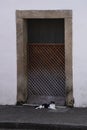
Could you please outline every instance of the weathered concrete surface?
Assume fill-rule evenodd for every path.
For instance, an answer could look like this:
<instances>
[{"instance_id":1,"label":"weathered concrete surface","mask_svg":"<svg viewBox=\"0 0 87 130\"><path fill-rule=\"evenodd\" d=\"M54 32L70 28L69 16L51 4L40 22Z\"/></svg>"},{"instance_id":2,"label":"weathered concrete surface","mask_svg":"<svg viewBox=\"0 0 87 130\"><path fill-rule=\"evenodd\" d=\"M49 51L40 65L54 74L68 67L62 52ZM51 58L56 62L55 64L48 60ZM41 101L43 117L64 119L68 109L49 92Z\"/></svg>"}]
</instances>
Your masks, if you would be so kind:
<instances>
[{"instance_id":1,"label":"weathered concrete surface","mask_svg":"<svg viewBox=\"0 0 87 130\"><path fill-rule=\"evenodd\" d=\"M0 130L3 128L5 130L6 128L10 129L10 130L14 128L15 129L19 129L38 130L47 130L45 129L54 130L87 130L87 109L85 108L59 108L56 110L41 109L36 110L34 107L24 106L0 106Z\"/></svg>"}]
</instances>

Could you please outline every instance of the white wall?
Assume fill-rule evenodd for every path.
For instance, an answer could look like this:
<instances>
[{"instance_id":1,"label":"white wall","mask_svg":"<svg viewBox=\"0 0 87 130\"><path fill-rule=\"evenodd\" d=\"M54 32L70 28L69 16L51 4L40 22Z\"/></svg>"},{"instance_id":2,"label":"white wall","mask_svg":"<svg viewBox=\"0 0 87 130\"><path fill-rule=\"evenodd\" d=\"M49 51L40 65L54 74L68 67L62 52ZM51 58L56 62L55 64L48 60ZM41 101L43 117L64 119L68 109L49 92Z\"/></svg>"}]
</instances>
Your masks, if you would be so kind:
<instances>
[{"instance_id":1,"label":"white wall","mask_svg":"<svg viewBox=\"0 0 87 130\"><path fill-rule=\"evenodd\" d=\"M73 86L74 92L75 106L78 107L87 107L87 68L86 70L87 62L87 55L86 57L87 49L87 13L86 15L87 10L86 5L87 7L87 0L0 0L0 104L14 104L16 103L17 89L17 75L16 56L16 28L15 11L18 10L36 10L46 10L65 9L69 9L73 10Z\"/></svg>"}]
</instances>

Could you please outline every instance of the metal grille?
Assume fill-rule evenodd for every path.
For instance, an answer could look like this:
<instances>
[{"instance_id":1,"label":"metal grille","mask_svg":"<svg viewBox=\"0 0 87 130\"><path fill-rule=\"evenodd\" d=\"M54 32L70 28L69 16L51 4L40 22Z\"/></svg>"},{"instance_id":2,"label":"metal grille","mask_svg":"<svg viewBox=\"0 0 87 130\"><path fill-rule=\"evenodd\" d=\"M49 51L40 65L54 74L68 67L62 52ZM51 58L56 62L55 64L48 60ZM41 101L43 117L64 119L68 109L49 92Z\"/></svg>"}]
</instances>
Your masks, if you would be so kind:
<instances>
[{"instance_id":1,"label":"metal grille","mask_svg":"<svg viewBox=\"0 0 87 130\"><path fill-rule=\"evenodd\" d=\"M33 44L28 46L28 98L30 98L32 96L50 96L65 97L65 63L64 48L64 44L48 44L44 43L46 44Z\"/></svg>"}]
</instances>

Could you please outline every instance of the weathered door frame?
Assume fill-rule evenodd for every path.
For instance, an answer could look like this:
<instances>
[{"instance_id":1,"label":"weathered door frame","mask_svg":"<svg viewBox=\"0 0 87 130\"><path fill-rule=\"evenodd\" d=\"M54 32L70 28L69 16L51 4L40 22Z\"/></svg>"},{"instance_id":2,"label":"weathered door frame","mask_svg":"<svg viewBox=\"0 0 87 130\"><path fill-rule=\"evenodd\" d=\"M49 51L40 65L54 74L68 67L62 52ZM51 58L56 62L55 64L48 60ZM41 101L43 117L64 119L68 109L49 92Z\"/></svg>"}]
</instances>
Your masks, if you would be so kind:
<instances>
[{"instance_id":1,"label":"weathered door frame","mask_svg":"<svg viewBox=\"0 0 87 130\"><path fill-rule=\"evenodd\" d=\"M73 86L72 65L72 11L70 10L17 10L16 13L16 18L17 36L17 102L25 102L27 99L27 34L27 29L26 20L29 19L36 19L34 18L44 19L48 18L49 19L56 18L54 19L62 18L64 19L64 23L65 37L65 79L66 77L65 81L66 99L66 105L69 106L73 106Z\"/></svg>"}]
</instances>

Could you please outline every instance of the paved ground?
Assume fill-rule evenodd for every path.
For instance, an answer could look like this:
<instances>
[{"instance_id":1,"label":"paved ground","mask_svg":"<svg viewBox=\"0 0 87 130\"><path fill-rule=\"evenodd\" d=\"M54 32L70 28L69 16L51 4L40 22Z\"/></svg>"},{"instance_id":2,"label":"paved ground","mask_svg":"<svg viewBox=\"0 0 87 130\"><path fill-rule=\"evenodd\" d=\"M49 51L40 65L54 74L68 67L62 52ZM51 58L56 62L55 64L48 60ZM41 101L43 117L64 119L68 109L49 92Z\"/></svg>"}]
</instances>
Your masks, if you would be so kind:
<instances>
[{"instance_id":1,"label":"paved ground","mask_svg":"<svg viewBox=\"0 0 87 130\"><path fill-rule=\"evenodd\" d=\"M3 128L3 129L7 128L12 129L12 128L23 129L23 128L31 130L38 130L42 129L46 130L46 128L50 130L51 130L51 128L55 130L78 130L87 130L87 108L57 108L57 110L40 109L36 110L34 107L24 106L0 106L0 129ZM67 129L68 128L70 129Z\"/></svg>"}]
</instances>

